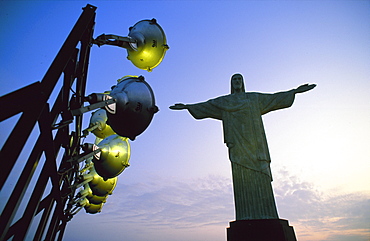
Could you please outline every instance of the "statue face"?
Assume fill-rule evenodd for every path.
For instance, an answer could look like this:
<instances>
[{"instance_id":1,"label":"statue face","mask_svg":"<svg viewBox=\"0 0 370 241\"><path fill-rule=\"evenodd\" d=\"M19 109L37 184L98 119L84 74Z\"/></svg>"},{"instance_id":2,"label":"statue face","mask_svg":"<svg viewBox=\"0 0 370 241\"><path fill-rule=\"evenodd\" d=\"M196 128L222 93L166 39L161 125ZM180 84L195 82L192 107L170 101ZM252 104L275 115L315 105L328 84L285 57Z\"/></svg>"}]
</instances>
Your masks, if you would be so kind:
<instances>
[{"instance_id":1,"label":"statue face","mask_svg":"<svg viewBox=\"0 0 370 241\"><path fill-rule=\"evenodd\" d=\"M234 75L231 80L232 88L233 86L234 90L239 91L242 89L243 83L243 78L242 76L237 74L238 75Z\"/></svg>"}]
</instances>

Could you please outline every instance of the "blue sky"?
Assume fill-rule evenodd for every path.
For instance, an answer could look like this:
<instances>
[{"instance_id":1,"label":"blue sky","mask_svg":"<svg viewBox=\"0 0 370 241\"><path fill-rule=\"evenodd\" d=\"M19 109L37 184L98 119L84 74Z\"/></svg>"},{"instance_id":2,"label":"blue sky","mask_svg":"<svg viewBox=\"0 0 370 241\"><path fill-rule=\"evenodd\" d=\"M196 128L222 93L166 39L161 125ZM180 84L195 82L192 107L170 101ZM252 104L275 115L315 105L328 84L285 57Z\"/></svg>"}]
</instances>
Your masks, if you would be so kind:
<instances>
[{"instance_id":1,"label":"blue sky","mask_svg":"<svg viewBox=\"0 0 370 241\"><path fill-rule=\"evenodd\" d=\"M370 1L89 1L0 1L1 53L0 57L1 95L42 79L49 66L87 3L98 6L94 37L103 33L127 36L128 28L140 20L156 18L166 33L170 48L161 64L150 73L136 68L126 58L126 51L113 46L91 47L87 93L109 90L116 80L126 75L143 75L154 90L159 111L146 131L131 143L131 166L120 175L116 189L108 199L101 214L91 215L80 211L67 226L64 240L172 240L226 240L226 228L234 215L230 163L223 143L221 122L214 120L195 120L185 111L171 111L168 107L176 102L194 103L230 93L230 76L238 71L244 75L246 90L270 93L295 88L304 83L314 83L318 86L311 91L297 96L292 108L272 112L263 117L272 160L273 185L280 217L289 220L299 240L368 240L370 235L370 176L370 105ZM0 145L14 119L1 123ZM94 142L94 136L89 136L85 142ZM87 127L89 113L84 119Z\"/></svg>"}]
</instances>

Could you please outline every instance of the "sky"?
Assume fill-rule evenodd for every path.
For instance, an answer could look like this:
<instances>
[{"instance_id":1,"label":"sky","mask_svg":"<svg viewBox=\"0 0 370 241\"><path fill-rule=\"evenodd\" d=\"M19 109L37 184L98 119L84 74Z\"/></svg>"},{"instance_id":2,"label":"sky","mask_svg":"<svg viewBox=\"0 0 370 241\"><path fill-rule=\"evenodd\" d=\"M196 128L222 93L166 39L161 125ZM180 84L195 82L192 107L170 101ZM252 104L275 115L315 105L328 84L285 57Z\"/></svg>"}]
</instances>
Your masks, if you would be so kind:
<instances>
[{"instance_id":1,"label":"sky","mask_svg":"<svg viewBox=\"0 0 370 241\"><path fill-rule=\"evenodd\" d=\"M230 164L223 140L221 122L213 119L196 120L186 111L172 111L168 107L176 103L196 103L230 93L230 78L235 73L243 73L246 90L269 93L292 89L306 83L314 83L318 86L311 91L297 95L293 107L265 114L263 118L272 162L273 188L280 218L287 219L294 228L298 240L311 240L364 241L370 239L370 94L370 1L145 1L4 1L0 2L0 71L1 95L41 80L87 3L97 7L94 38L103 33L127 36L129 27L141 20L155 18L164 30L170 47L162 63L150 73L136 68L126 57L126 50L111 46L92 46L86 94L108 90L117 80L126 75L143 75L152 88L159 108L147 130L131 142L131 165L119 176L117 186L99 214L91 215L81 211L67 225L64 240L117 240L140 241L155 240L188 241L226 241L226 229L235 218ZM4 143L11 126L15 123L16 117L0 123L0 144ZM17 179L15 173L7 184L9 188ZM84 142L94 143L94 136L89 135ZM83 120L87 128L90 114L86 114ZM4 190L1 201L8 194Z\"/></svg>"}]
</instances>

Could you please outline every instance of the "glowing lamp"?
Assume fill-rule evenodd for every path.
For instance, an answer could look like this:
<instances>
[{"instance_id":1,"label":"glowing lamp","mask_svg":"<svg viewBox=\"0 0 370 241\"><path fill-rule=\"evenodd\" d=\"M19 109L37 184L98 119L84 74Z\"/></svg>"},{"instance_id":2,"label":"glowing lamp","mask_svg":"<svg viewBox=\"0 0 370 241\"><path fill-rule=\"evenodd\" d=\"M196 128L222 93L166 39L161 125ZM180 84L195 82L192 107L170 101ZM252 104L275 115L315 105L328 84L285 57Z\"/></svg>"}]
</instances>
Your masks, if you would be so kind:
<instances>
[{"instance_id":1,"label":"glowing lamp","mask_svg":"<svg viewBox=\"0 0 370 241\"><path fill-rule=\"evenodd\" d=\"M79 192L79 196L82 198L86 198L85 197L88 199L89 203L94 204L98 204L105 203L107 199L108 195L102 196L94 195L91 189L88 184L85 184L83 189Z\"/></svg>"},{"instance_id":2,"label":"glowing lamp","mask_svg":"<svg viewBox=\"0 0 370 241\"><path fill-rule=\"evenodd\" d=\"M90 119L90 127L96 126L95 127L93 131L92 129L92 133L97 137L101 139L103 139L111 135L112 135L116 133L112 130L111 126L106 123L108 118L105 110L104 109L100 109L92 113L92 115Z\"/></svg>"},{"instance_id":3,"label":"glowing lamp","mask_svg":"<svg viewBox=\"0 0 370 241\"><path fill-rule=\"evenodd\" d=\"M92 194L91 195L87 195L86 198L89 200L90 204L98 204L105 203L107 199L108 196L107 195L105 196L99 196Z\"/></svg>"},{"instance_id":4,"label":"glowing lamp","mask_svg":"<svg viewBox=\"0 0 370 241\"><path fill-rule=\"evenodd\" d=\"M85 211L88 213L93 214L100 213L102 209L103 205L103 203L99 204L88 204L84 206Z\"/></svg>"},{"instance_id":5,"label":"glowing lamp","mask_svg":"<svg viewBox=\"0 0 370 241\"><path fill-rule=\"evenodd\" d=\"M99 175L105 179L113 178L119 175L125 168L129 166L130 150L130 146L127 138L115 134L108 137L102 140L98 145L101 150L101 152L95 155L93 159L94 166L97 173Z\"/></svg>"},{"instance_id":6,"label":"glowing lamp","mask_svg":"<svg viewBox=\"0 0 370 241\"><path fill-rule=\"evenodd\" d=\"M84 207L85 211L88 213L93 214L100 213L102 209L103 205L103 203L97 204L92 204L85 198L84 198L80 200L78 205Z\"/></svg>"},{"instance_id":7,"label":"glowing lamp","mask_svg":"<svg viewBox=\"0 0 370 241\"><path fill-rule=\"evenodd\" d=\"M167 44L166 38L165 34L163 30L157 22L155 18L151 20L144 20L140 21L133 26L129 28L129 33L127 37L110 34L107 35L103 34L94 39L93 43L101 46L106 44L121 47L127 49L128 54L127 59L131 61L135 66L141 69L146 70L150 72L154 68L160 64L164 57L165 53L169 48Z\"/></svg>"},{"instance_id":8,"label":"glowing lamp","mask_svg":"<svg viewBox=\"0 0 370 241\"><path fill-rule=\"evenodd\" d=\"M128 55L127 58L137 67L144 70L150 71L154 68L160 64L164 57L165 53L169 48L167 44L166 38L165 34L163 30L157 22L155 18L151 20L144 20L140 21L130 28L129 37L135 40L135 42L130 44L131 48L127 48Z\"/></svg>"},{"instance_id":9,"label":"glowing lamp","mask_svg":"<svg viewBox=\"0 0 370 241\"><path fill-rule=\"evenodd\" d=\"M93 167L88 174L83 175L83 179L88 181L88 183L93 195L102 196L110 195L113 191L116 186L117 182L117 177L112 178L104 180L96 171ZM86 192L85 196L89 195L89 190L83 190Z\"/></svg>"}]
</instances>

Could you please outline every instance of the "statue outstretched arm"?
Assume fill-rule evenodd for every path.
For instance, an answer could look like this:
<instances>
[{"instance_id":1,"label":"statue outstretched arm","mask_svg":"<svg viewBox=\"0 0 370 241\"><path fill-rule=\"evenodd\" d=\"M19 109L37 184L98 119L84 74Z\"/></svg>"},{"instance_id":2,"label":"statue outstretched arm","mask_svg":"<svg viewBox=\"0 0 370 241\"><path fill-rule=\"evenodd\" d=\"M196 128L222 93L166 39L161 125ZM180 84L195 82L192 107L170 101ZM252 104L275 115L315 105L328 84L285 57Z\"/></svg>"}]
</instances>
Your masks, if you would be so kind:
<instances>
[{"instance_id":1,"label":"statue outstretched arm","mask_svg":"<svg viewBox=\"0 0 370 241\"><path fill-rule=\"evenodd\" d=\"M316 84L304 84L295 89L294 90L296 94L298 93L302 93L310 90L316 87Z\"/></svg>"},{"instance_id":2,"label":"statue outstretched arm","mask_svg":"<svg viewBox=\"0 0 370 241\"><path fill-rule=\"evenodd\" d=\"M185 109L196 119L213 118L219 120L221 120L222 116L222 112L220 108L218 108L210 103L209 101L205 101L207 102L203 102L192 104L186 104L178 103L169 107L170 109L175 110L181 110Z\"/></svg>"},{"instance_id":3,"label":"statue outstretched arm","mask_svg":"<svg viewBox=\"0 0 370 241\"><path fill-rule=\"evenodd\" d=\"M186 104L178 103L176 104L169 107L169 108L173 110L177 110L188 109Z\"/></svg>"}]
</instances>

